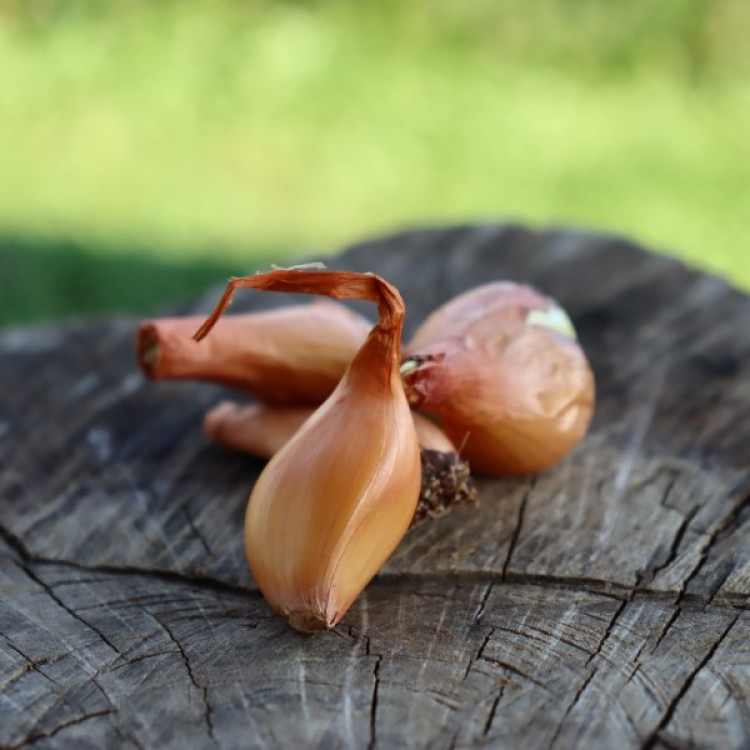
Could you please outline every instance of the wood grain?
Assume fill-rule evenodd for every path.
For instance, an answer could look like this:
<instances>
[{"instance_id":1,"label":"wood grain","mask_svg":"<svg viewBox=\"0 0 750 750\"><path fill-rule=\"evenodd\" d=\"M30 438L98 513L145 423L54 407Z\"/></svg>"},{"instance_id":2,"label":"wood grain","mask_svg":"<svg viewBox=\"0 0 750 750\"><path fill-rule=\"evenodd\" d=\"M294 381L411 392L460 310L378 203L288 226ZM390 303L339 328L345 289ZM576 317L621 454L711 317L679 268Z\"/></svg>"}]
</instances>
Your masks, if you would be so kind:
<instances>
[{"instance_id":1,"label":"wood grain","mask_svg":"<svg viewBox=\"0 0 750 750\"><path fill-rule=\"evenodd\" d=\"M479 479L480 503L410 531L389 563L334 632L312 639L295 635L269 612L246 570L240 530L247 496L262 463L219 452L201 435L200 414L225 393L206 385L145 383L133 364L134 318L87 321L0 332L0 746L52 748L498 747L739 748L750 747L750 533L750 300L724 283L616 238L565 231L536 232L517 226L487 225L416 231L359 244L328 265L380 273L399 287L407 303L409 331L435 306L460 291L490 279L509 278L535 284L569 309L597 374L598 406L591 434L570 458L551 471L530 479ZM290 304L287 295L246 294L238 297L236 310ZM184 311L206 311L216 297L215 289Z\"/></svg>"}]
</instances>

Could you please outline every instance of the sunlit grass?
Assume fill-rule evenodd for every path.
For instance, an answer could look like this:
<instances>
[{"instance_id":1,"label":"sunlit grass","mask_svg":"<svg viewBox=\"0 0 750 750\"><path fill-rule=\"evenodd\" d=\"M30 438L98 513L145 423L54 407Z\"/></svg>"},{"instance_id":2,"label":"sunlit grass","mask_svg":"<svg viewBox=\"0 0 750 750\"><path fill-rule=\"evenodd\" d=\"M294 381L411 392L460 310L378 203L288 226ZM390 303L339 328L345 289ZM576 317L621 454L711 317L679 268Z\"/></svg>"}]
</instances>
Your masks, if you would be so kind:
<instances>
[{"instance_id":1,"label":"sunlit grass","mask_svg":"<svg viewBox=\"0 0 750 750\"><path fill-rule=\"evenodd\" d=\"M364 234L416 223L509 217L535 223L563 223L617 231L717 271L750 288L750 79L741 28L750 18L742 2L643 2L620 8L601 2L514 1L499 12L497 3L396 3L188 2L51 4L36 18L11 5L0 18L0 228L9 231L138 245L177 255L210 255L245 264L257 252L288 256L325 251Z\"/></svg>"}]
</instances>

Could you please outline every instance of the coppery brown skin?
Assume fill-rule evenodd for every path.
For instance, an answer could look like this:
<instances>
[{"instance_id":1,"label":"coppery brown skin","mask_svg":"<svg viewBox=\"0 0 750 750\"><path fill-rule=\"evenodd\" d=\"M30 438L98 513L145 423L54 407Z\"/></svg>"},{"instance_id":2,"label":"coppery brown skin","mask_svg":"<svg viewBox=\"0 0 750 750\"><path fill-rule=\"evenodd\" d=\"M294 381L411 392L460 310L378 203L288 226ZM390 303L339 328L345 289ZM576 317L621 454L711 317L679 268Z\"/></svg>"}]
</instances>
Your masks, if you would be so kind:
<instances>
[{"instance_id":1,"label":"coppery brown skin","mask_svg":"<svg viewBox=\"0 0 750 750\"><path fill-rule=\"evenodd\" d=\"M313 407L289 407L260 404L243 404L227 400L219 403L206 412L203 424L204 430L212 441L229 449L268 459L284 446L315 411ZM444 453L457 453L455 446L440 427L424 416L416 412L411 412L418 439L422 448Z\"/></svg>"},{"instance_id":2,"label":"coppery brown skin","mask_svg":"<svg viewBox=\"0 0 750 750\"><path fill-rule=\"evenodd\" d=\"M582 349L574 339L551 328L529 322L531 311L563 313L554 301L529 288L504 282L477 288L449 302L426 320L405 350L404 384L411 407L437 414L442 427L455 444L462 445L462 453L475 471L490 474L533 474L550 467L565 457L585 436L594 411L594 376ZM441 329L449 334L440 338Z\"/></svg>"},{"instance_id":3,"label":"coppery brown skin","mask_svg":"<svg viewBox=\"0 0 750 750\"><path fill-rule=\"evenodd\" d=\"M261 404L243 404L227 401L222 401L207 412L204 417L203 428L208 437L217 444L229 449L266 459L270 458L283 447L313 413L314 407L289 407L269 406Z\"/></svg>"},{"instance_id":4,"label":"coppery brown skin","mask_svg":"<svg viewBox=\"0 0 750 750\"><path fill-rule=\"evenodd\" d=\"M418 327L408 345L404 347L405 359L411 353L453 337L464 335L468 326L491 311L501 308L506 308L511 316L516 315L519 321L523 320L530 309L547 309L557 303L530 286L508 281L497 281L475 287L454 297L434 310Z\"/></svg>"},{"instance_id":5,"label":"coppery brown skin","mask_svg":"<svg viewBox=\"0 0 750 750\"><path fill-rule=\"evenodd\" d=\"M163 318L143 322L139 327L136 340L136 356L142 371L151 379L192 379L209 381L248 393L268 404L308 406L319 405L333 391L354 355L367 336L371 323L345 307L329 300L318 300L309 304L297 305L270 311L227 316L218 321L210 339L198 346L192 336L204 319L199 317Z\"/></svg>"},{"instance_id":6,"label":"coppery brown skin","mask_svg":"<svg viewBox=\"0 0 750 750\"><path fill-rule=\"evenodd\" d=\"M440 307L420 326L405 351L405 358L418 365L403 376L406 393L413 408L433 411L452 440L463 446L462 453L477 471L493 474L526 474L538 472L564 458L585 435L594 408L594 379L584 353L572 338L527 322L529 312L554 310L557 303L528 286L497 281L468 291ZM346 354L333 357L329 343L304 357L293 355L282 370L253 339L252 345L266 357L258 368L237 343L241 336L228 335L232 326L249 325L236 316L220 320L215 335L224 332L215 351L206 351L187 340L187 329L197 321L193 318L156 320L142 324L138 340L139 362L150 377L200 377L252 392L268 404L317 405L329 393L345 366ZM286 309L280 319L284 335L296 336L309 344L308 332L301 336L295 325L322 315L345 327L349 351L362 339L367 322L334 303L323 302ZM249 315L253 325L271 331L280 312ZM230 422L226 419L220 426L232 442ZM294 322L292 334L286 323Z\"/></svg>"},{"instance_id":7,"label":"coppery brown skin","mask_svg":"<svg viewBox=\"0 0 750 750\"><path fill-rule=\"evenodd\" d=\"M256 404L241 405L235 402L223 401L208 411L204 419L204 430L212 441L230 450L269 459L288 441L314 412L313 408L273 407ZM450 440L438 426L417 413L413 412L421 453L422 479L419 502L411 525L413 526L442 515L457 506L477 503L477 492L470 475L469 464L459 455Z\"/></svg>"},{"instance_id":8,"label":"coppery brown skin","mask_svg":"<svg viewBox=\"0 0 750 750\"><path fill-rule=\"evenodd\" d=\"M418 440L399 373L404 304L398 291L379 276L352 272L329 272L283 269L231 280L214 311L194 336L199 341L207 335L239 288L318 294L338 298L352 298L378 302L379 319L353 358L335 390L268 463L253 486L245 519L245 547L253 578L272 609L286 616L291 626L308 629L319 624L333 627L396 547L413 518L419 495L421 472Z\"/></svg>"}]
</instances>

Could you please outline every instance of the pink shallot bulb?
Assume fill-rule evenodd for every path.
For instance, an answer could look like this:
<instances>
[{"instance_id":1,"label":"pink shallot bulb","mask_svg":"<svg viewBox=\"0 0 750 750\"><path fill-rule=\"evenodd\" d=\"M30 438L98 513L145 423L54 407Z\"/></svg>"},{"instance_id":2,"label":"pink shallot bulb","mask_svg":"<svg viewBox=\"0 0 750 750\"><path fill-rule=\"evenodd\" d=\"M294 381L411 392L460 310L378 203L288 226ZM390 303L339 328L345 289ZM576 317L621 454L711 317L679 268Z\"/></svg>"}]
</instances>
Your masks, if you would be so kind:
<instances>
[{"instance_id":1,"label":"pink shallot bulb","mask_svg":"<svg viewBox=\"0 0 750 750\"><path fill-rule=\"evenodd\" d=\"M567 455L586 434L594 410L594 376L568 316L556 302L529 287L509 282L496 282L475 288L446 303L426 319L406 348L401 372L410 406L438 416L442 427L475 471L491 474L533 474L554 465Z\"/></svg>"}]
</instances>

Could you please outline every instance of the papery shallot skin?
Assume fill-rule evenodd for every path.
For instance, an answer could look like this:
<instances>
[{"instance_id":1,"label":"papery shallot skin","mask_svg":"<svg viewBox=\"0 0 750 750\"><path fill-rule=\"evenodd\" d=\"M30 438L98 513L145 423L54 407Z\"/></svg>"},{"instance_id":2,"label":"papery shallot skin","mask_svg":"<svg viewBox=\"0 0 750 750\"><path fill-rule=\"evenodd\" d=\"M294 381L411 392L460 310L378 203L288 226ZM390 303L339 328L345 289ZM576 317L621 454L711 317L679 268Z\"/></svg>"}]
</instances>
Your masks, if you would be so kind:
<instances>
[{"instance_id":1,"label":"papery shallot skin","mask_svg":"<svg viewBox=\"0 0 750 750\"><path fill-rule=\"evenodd\" d=\"M284 446L316 410L312 407L298 407L270 406L262 404L243 404L227 401L223 401L210 409L204 417L203 426L205 432L212 441L230 450L237 451L268 460Z\"/></svg>"},{"instance_id":2,"label":"papery shallot skin","mask_svg":"<svg viewBox=\"0 0 750 750\"><path fill-rule=\"evenodd\" d=\"M204 421L204 429L211 440L227 449L266 459L271 458L295 435L315 411L309 407L284 407L223 401L207 412ZM477 503L477 490L471 478L468 463L460 458L455 447L445 433L432 421L412 410L411 412L420 448L422 478L418 505L411 522L414 526L442 515L460 506L471 505Z\"/></svg>"},{"instance_id":3,"label":"papery shallot skin","mask_svg":"<svg viewBox=\"0 0 750 750\"><path fill-rule=\"evenodd\" d=\"M404 305L399 292L382 278L370 274L283 269L231 280L215 310L194 335L197 340L204 338L219 319L237 288L318 294L338 298L354 298L378 302L379 319L352 360L332 394L275 454L261 473L250 496L245 520L245 544L249 565L255 581L269 604L298 631L313 632L334 626L397 546L413 519L419 497L421 477L420 448L399 372Z\"/></svg>"},{"instance_id":4,"label":"papery shallot skin","mask_svg":"<svg viewBox=\"0 0 750 750\"><path fill-rule=\"evenodd\" d=\"M366 338L372 324L344 306L328 300L317 300L311 303L291 306L274 310L225 316L216 323L211 336L199 345L191 337L203 318L194 317L160 318L143 322L139 328L136 341L137 360L144 373L153 380L176 379L192 379L209 381L251 394L265 403L277 405L318 406L334 390L351 360Z\"/></svg>"},{"instance_id":5,"label":"papery shallot skin","mask_svg":"<svg viewBox=\"0 0 750 750\"><path fill-rule=\"evenodd\" d=\"M419 349L455 336L462 336L470 325L489 314L496 315L498 310L503 308L509 316L517 315L519 321L523 321L528 310L539 309L548 309L556 304L553 300L530 286L508 281L497 281L475 287L452 298L435 309L419 326L405 350L406 355Z\"/></svg>"},{"instance_id":6,"label":"papery shallot skin","mask_svg":"<svg viewBox=\"0 0 750 750\"><path fill-rule=\"evenodd\" d=\"M367 376L361 372L356 383L345 379L331 397L271 460L256 483L248 505L245 527L246 550L252 573L267 601L297 629L316 630L333 626L392 553L412 522L419 494L421 475L420 453L410 413L400 382L394 383L387 400L375 395L382 385L366 383Z\"/></svg>"},{"instance_id":7,"label":"papery shallot skin","mask_svg":"<svg viewBox=\"0 0 750 750\"><path fill-rule=\"evenodd\" d=\"M261 458L269 459L287 443L315 411L314 407L298 407L270 406L263 404L242 404L230 401L222 401L210 409L205 415L203 425L205 432L212 441L230 450L237 451ZM456 448L440 427L418 412L411 411L420 448L448 454L457 454Z\"/></svg>"},{"instance_id":8,"label":"papery shallot skin","mask_svg":"<svg viewBox=\"0 0 750 750\"><path fill-rule=\"evenodd\" d=\"M412 407L436 413L443 428L475 471L490 474L532 474L548 468L566 456L586 434L594 411L595 387L592 370L565 313L554 301L530 288L505 282L481 286L447 303L424 322L406 349L405 360L415 365L405 369L404 380L408 399Z\"/></svg>"}]
</instances>

